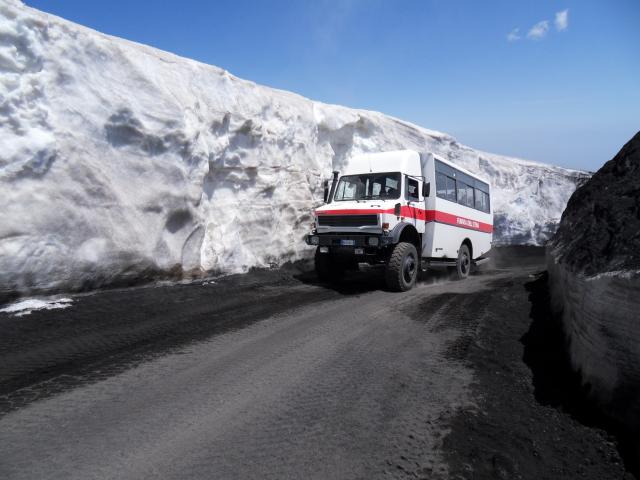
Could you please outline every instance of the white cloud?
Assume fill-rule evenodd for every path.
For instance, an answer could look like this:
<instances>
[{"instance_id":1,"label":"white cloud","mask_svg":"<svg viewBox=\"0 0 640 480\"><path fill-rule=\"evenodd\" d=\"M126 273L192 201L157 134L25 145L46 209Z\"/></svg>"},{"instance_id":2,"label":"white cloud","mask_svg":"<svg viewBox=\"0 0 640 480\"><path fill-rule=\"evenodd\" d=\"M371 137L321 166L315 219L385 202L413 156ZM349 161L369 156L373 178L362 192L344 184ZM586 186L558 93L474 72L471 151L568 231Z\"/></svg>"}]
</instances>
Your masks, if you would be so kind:
<instances>
[{"instance_id":1,"label":"white cloud","mask_svg":"<svg viewBox=\"0 0 640 480\"><path fill-rule=\"evenodd\" d=\"M521 39L521 37L519 33L520 29L518 28L514 28L507 36L507 40L510 42L516 41L520 39Z\"/></svg>"},{"instance_id":2,"label":"white cloud","mask_svg":"<svg viewBox=\"0 0 640 480\"><path fill-rule=\"evenodd\" d=\"M527 34L527 38L535 40L539 40L545 37L549 29L549 20L544 20L537 23L531 28Z\"/></svg>"},{"instance_id":3,"label":"white cloud","mask_svg":"<svg viewBox=\"0 0 640 480\"><path fill-rule=\"evenodd\" d=\"M560 11L555 14L555 26L557 30L557 31L561 31L565 30L568 26L568 9L567 9Z\"/></svg>"}]
</instances>

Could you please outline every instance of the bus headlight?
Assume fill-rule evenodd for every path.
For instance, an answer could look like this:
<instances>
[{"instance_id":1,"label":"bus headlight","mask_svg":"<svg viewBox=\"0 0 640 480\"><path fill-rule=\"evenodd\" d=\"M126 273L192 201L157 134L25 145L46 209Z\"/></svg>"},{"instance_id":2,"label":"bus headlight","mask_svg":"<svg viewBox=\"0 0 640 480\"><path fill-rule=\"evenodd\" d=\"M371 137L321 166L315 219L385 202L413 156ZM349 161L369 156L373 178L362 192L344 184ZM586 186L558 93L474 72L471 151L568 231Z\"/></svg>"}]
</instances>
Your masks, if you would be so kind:
<instances>
[{"instance_id":1,"label":"bus headlight","mask_svg":"<svg viewBox=\"0 0 640 480\"><path fill-rule=\"evenodd\" d=\"M371 246L378 246L379 244L379 238L377 237L369 237L368 240L368 244Z\"/></svg>"},{"instance_id":2,"label":"bus headlight","mask_svg":"<svg viewBox=\"0 0 640 480\"><path fill-rule=\"evenodd\" d=\"M319 237L315 235L311 235L310 237L309 235L309 243L312 245L318 245L319 243Z\"/></svg>"}]
</instances>

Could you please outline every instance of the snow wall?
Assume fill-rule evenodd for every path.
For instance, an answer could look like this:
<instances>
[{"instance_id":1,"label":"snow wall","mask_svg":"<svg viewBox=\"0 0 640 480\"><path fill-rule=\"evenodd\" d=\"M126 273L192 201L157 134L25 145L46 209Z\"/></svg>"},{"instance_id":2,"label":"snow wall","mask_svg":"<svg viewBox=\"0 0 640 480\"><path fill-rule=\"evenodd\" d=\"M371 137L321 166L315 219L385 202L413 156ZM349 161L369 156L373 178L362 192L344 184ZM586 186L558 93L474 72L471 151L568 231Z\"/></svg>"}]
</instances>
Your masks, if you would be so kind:
<instances>
[{"instance_id":1,"label":"snow wall","mask_svg":"<svg viewBox=\"0 0 640 480\"><path fill-rule=\"evenodd\" d=\"M239 272L301 258L310 252L301 239L312 222L312 209L321 203L323 179L357 153L409 148L434 152L492 180L497 243L540 244L552 235L571 192L588 177L585 173L477 151L462 145L450 136L377 113L324 104L234 77L225 70L103 34L25 6L17 0L2 0L0 7L0 201L0 293L84 289L161 274L186 275L202 272Z\"/></svg>"},{"instance_id":2,"label":"snow wall","mask_svg":"<svg viewBox=\"0 0 640 480\"><path fill-rule=\"evenodd\" d=\"M547 259L553 312L561 319L566 337L569 357L593 397L606 412L634 432L640 433L640 189L640 132L621 151L572 196L564 213L557 233L547 247Z\"/></svg>"}]
</instances>

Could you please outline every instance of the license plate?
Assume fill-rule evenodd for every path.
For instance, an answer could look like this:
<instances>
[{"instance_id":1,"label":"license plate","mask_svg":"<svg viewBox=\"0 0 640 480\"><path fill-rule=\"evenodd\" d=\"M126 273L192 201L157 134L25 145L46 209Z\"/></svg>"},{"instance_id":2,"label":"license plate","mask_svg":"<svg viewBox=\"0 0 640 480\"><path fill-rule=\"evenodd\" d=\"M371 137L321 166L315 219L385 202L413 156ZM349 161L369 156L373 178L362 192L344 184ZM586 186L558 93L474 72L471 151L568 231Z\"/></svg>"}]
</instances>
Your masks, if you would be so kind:
<instances>
[{"instance_id":1,"label":"license plate","mask_svg":"<svg viewBox=\"0 0 640 480\"><path fill-rule=\"evenodd\" d=\"M355 255L364 255L364 249L362 248L355 248L354 251Z\"/></svg>"},{"instance_id":2,"label":"license plate","mask_svg":"<svg viewBox=\"0 0 640 480\"><path fill-rule=\"evenodd\" d=\"M340 244L342 246L354 246L355 244L355 240L351 239L341 239Z\"/></svg>"}]
</instances>

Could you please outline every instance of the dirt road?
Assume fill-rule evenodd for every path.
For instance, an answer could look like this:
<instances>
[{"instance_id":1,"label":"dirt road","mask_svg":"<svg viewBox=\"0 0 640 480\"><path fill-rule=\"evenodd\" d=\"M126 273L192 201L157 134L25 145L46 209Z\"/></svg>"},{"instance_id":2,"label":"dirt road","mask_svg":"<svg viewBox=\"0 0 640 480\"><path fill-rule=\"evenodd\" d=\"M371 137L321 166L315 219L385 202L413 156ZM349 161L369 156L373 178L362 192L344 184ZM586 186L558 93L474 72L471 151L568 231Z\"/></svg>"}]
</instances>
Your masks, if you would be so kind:
<instances>
[{"instance_id":1,"label":"dirt road","mask_svg":"<svg viewBox=\"0 0 640 480\"><path fill-rule=\"evenodd\" d=\"M0 313L0 478L121 478L577 478L630 478L610 436L565 412L561 403L541 399L534 380L547 376L539 361L540 344L529 331L533 322L531 297L541 281L542 251L533 249L502 250L497 264L463 282L448 281L444 275L430 274L414 290L402 294L385 292L381 274L355 274L347 284L335 290L316 283L313 275L286 270L231 277L214 283L118 290L77 297L72 308L14 317Z\"/></svg>"}]
</instances>

